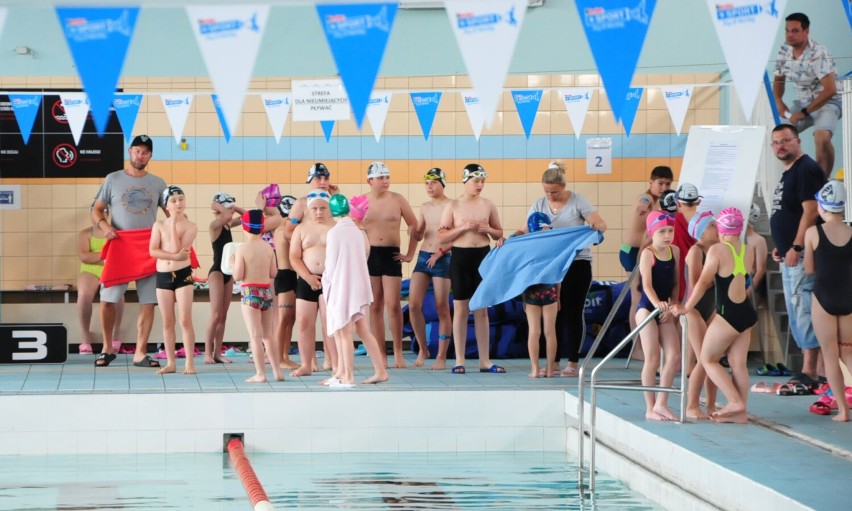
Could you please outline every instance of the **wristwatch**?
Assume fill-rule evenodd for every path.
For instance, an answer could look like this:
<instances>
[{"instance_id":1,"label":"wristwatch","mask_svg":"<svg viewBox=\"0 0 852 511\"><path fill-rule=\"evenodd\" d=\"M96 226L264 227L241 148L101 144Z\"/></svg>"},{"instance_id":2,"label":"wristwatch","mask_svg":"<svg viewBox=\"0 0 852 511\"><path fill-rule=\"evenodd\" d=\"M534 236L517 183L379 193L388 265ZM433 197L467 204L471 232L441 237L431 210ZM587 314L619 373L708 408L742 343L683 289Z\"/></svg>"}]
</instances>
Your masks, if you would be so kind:
<instances>
[{"instance_id":1,"label":"wristwatch","mask_svg":"<svg viewBox=\"0 0 852 511\"><path fill-rule=\"evenodd\" d=\"M803 252L804 248L802 245L793 244L792 247L792 248L795 252L799 253Z\"/></svg>"}]
</instances>

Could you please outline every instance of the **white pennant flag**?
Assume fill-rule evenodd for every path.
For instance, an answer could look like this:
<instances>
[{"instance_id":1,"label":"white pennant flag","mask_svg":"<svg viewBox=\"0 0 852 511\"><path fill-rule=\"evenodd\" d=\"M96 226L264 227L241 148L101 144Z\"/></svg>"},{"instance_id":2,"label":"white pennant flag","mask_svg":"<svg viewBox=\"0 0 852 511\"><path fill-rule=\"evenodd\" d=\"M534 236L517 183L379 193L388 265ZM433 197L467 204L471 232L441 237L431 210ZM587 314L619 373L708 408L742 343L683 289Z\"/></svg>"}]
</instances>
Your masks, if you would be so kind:
<instances>
[{"instance_id":1,"label":"white pennant flag","mask_svg":"<svg viewBox=\"0 0 852 511\"><path fill-rule=\"evenodd\" d=\"M464 90L459 92L464 104L475 137L478 142L484 125L483 111L479 96L477 96L473 90Z\"/></svg>"},{"instance_id":2,"label":"white pennant flag","mask_svg":"<svg viewBox=\"0 0 852 511\"><path fill-rule=\"evenodd\" d=\"M786 5L786 0L776 0L767 3L757 2L753 0L727 0L721 4L718 0L707 0L707 4L714 26L734 83L741 108L746 119L750 119L758 93L763 84L763 77L778 27Z\"/></svg>"},{"instance_id":3,"label":"white pennant flag","mask_svg":"<svg viewBox=\"0 0 852 511\"><path fill-rule=\"evenodd\" d=\"M173 133L176 143L180 144L183 131L191 105L193 97L193 93L181 93L179 94L165 94L161 95L162 102Z\"/></svg>"},{"instance_id":4,"label":"white pennant flag","mask_svg":"<svg viewBox=\"0 0 852 511\"><path fill-rule=\"evenodd\" d=\"M0 35L2 35L3 30L7 18L8 10L6 7L0 7Z\"/></svg>"},{"instance_id":5,"label":"white pennant flag","mask_svg":"<svg viewBox=\"0 0 852 511\"><path fill-rule=\"evenodd\" d=\"M477 95L480 99L483 117L488 126L491 126L503 92L503 87L518 35L520 31L529 0L445 0L445 6L469 75Z\"/></svg>"},{"instance_id":6,"label":"white pennant flag","mask_svg":"<svg viewBox=\"0 0 852 511\"><path fill-rule=\"evenodd\" d=\"M385 121L393 93L391 92L379 92L373 91L366 109L366 113L373 131L376 142L379 142L381 138Z\"/></svg>"},{"instance_id":7,"label":"white pennant flag","mask_svg":"<svg viewBox=\"0 0 852 511\"><path fill-rule=\"evenodd\" d=\"M85 93L60 93L60 99L71 131L74 139L75 145L79 144L82 133L90 107L87 97Z\"/></svg>"},{"instance_id":8,"label":"white pennant flag","mask_svg":"<svg viewBox=\"0 0 852 511\"><path fill-rule=\"evenodd\" d=\"M692 95L693 86L672 86L670 87L662 87L661 90L674 127L678 136L680 136L686 114L688 110Z\"/></svg>"},{"instance_id":9,"label":"white pennant flag","mask_svg":"<svg viewBox=\"0 0 852 511\"><path fill-rule=\"evenodd\" d=\"M585 88L568 88L559 90L569 116L576 139L580 138L585 119L594 90Z\"/></svg>"},{"instance_id":10,"label":"white pennant flag","mask_svg":"<svg viewBox=\"0 0 852 511\"><path fill-rule=\"evenodd\" d=\"M268 93L260 95L271 127L277 144L279 143L284 129L290 108L291 100L291 95L288 93Z\"/></svg>"},{"instance_id":11,"label":"white pennant flag","mask_svg":"<svg viewBox=\"0 0 852 511\"><path fill-rule=\"evenodd\" d=\"M244 98L256 60L258 50L266 25L269 9L268 5L249 5L211 6L186 6L188 17L214 87L226 122L231 133L235 133L241 115Z\"/></svg>"}]
</instances>

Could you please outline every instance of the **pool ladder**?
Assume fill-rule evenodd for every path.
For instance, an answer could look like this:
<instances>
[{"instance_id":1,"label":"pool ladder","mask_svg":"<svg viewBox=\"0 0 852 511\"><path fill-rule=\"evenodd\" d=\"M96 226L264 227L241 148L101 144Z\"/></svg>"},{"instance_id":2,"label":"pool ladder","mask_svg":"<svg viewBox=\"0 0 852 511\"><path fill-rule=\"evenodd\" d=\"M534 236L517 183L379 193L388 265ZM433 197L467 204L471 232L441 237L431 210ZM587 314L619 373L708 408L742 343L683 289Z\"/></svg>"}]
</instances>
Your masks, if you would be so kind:
<instances>
[{"instance_id":1,"label":"pool ladder","mask_svg":"<svg viewBox=\"0 0 852 511\"><path fill-rule=\"evenodd\" d=\"M641 381L629 380L611 380L597 381L600 370L628 344L633 340L644 327L659 316L661 311L657 308L620 341L591 371L590 388L590 422L588 430L590 443L589 468L585 467L585 449L586 427L584 414L585 410L585 375L587 367L593 358L625 296L629 293L633 281L638 273L638 263L621 291L595 340L584 359L578 374L578 444L577 448L578 458L578 486L582 493L584 487L583 480L584 473L589 472L589 490L594 498L595 484L596 416L597 402L597 393L598 389L616 390L666 392L681 395L680 422L685 423L687 388L686 368L688 352L687 319L685 315L680 317L682 331L681 340L681 382L680 387L641 386Z\"/></svg>"}]
</instances>

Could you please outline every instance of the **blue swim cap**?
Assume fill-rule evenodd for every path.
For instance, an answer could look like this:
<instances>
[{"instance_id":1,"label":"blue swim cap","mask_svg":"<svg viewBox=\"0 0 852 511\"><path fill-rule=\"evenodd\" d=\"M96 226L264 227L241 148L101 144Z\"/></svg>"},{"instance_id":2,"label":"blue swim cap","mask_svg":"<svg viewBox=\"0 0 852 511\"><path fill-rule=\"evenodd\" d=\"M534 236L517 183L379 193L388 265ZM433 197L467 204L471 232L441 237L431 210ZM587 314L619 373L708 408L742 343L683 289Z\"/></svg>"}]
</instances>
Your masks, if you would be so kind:
<instances>
[{"instance_id":1,"label":"blue swim cap","mask_svg":"<svg viewBox=\"0 0 852 511\"><path fill-rule=\"evenodd\" d=\"M551 227L551 220L548 215L542 212L534 212L528 217L527 224L529 232L537 232L542 230L546 227Z\"/></svg>"}]
</instances>

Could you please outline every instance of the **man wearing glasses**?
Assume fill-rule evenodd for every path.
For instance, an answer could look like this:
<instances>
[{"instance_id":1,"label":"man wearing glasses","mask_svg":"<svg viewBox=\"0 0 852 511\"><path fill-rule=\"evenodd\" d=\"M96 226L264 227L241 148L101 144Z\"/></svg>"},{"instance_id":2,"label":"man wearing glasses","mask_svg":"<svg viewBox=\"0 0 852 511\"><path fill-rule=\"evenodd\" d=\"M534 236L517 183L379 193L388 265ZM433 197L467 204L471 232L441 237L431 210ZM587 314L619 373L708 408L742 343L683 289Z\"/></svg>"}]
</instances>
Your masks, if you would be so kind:
<instances>
[{"instance_id":1,"label":"man wearing glasses","mask_svg":"<svg viewBox=\"0 0 852 511\"><path fill-rule=\"evenodd\" d=\"M816 155L816 160L825 176L830 176L833 169L835 157L831 138L837 123L841 116L841 96L837 91L835 62L825 47L809 39L809 19L804 13L793 13L786 17L785 39L787 44L782 45L777 57L773 90L775 100L781 115L800 131L813 127ZM797 92L797 99L789 106L783 102L786 81L792 83Z\"/></svg>"},{"instance_id":2,"label":"man wearing glasses","mask_svg":"<svg viewBox=\"0 0 852 511\"><path fill-rule=\"evenodd\" d=\"M803 373L816 380L819 355L819 345L814 332L811 320L811 293L814 277L804 273L802 257L805 231L815 224L818 214L815 196L826 180L821 168L812 158L802 152L797 129L791 124L780 124L774 128L771 135L773 152L786 168L774 193L770 225L771 235L775 245L772 254L774 260L780 264L786 307L788 314L790 332L803 353Z\"/></svg>"}]
</instances>

